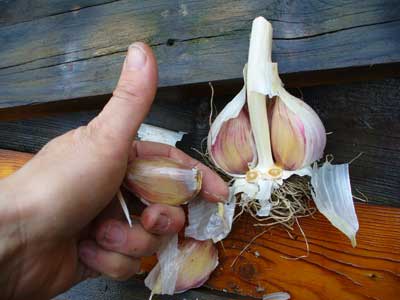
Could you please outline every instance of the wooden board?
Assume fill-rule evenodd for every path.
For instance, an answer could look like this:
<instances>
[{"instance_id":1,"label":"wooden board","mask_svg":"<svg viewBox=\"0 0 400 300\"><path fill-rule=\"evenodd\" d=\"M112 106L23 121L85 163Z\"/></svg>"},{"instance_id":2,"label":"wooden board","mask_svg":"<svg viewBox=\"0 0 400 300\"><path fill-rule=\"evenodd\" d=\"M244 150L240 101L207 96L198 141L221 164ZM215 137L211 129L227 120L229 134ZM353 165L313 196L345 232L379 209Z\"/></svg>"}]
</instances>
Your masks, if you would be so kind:
<instances>
[{"instance_id":1,"label":"wooden board","mask_svg":"<svg viewBox=\"0 0 400 300\"><path fill-rule=\"evenodd\" d=\"M75 0L71 1L59 0L54 0L50 1L44 0L32 0L28 1L22 0L15 0L9 1L0 1L0 26L6 26L38 19L76 11L90 7L107 3L118 1L119 0Z\"/></svg>"},{"instance_id":2,"label":"wooden board","mask_svg":"<svg viewBox=\"0 0 400 300\"><path fill-rule=\"evenodd\" d=\"M283 1L277 0L229 1L225 0L211 1L118 1L85 7L81 9L61 8L66 13L54 13L51 5L48 14L41 10L38 17L12 25L0 27L0 107L8 107L105 94L109 94L115 85L127 47L132 42L140 40L151 44L159 60L160 86L172 86L193 83L240 78L247 57L249 33L252 19L260 14L271 20L275 29L273 54L274 60L278 61L281 73L287 74L396 63L400 62L400 36L400 7L397 0L339 1L332 2L320 1ZM26 5L24 1L18 1L16 5ZM41 0L31 1L42 4ZM12 8L18 11L18 6Z\"/></svg>"},{"instance_id":3,"label":"wooden board","mask_svg":"<svg viewBox=\"0 0 400 300\"><path fill-rule=\"evenodd\" d=\"M364 154L351 164L350 172L353 185L353 192L360 197L359 191L366 195L371 203L400 206L400 140L400 107L397 103L400 96L400 79L388 79L384 80L347 84L304 88L300 90L292 89L293 93L303 97L320 115L328 132L333 132L328 137L328 143L325 153L333 154L336 162L348 162L361 153ZM88 122L98 113L99 109L84 107L73 103L46 110L46 107L39 111L40 116L28 120L27 117L35 114L29 110L22 116L6 112L0 113L0 119L26 117L24 119L0 123L0 148L36 153L46 143L54 137ZM201 149L201 142L208 132L209 100L209 86L203 85L204 96L187 96L178 92L172 93L161 93L147 118L146 123L174 130L187 132L179 147L191 155L196 156L192 148ZM220 109L231 98L233 93L240 89L239 84L226 88L216 88L215 100ZM75 109L75 112L59 113L66 109ZM95 99L88 102L94 103Z\"/></svg>"},{"instance_id":4,"label":"wooden board","mask_svg":"<svg viewBox=\"0 0 400 300\"><path fill-rule=\"evenodd\" d=\"M246 216L239 218L228 238L219 246L220 264L206 285L211 288L249 296L260 297L264 294L279 291L289 292L295 300L332 299L367 299L394 300L400 293L400 209L357 204L356 209L359 220L360 228L357 238L358 244L357 248L352 248L346 237L331 226L322 215L317 214L312 218L301 219L300 223L310 246L310 252L307 254L305 241L298 229L292 232L293 240L280 228L274 229L257 239L237 260L232 267L232 263L251 239L264 230L264 228L254 227L254 221ZM14 171L26 161L28 157L25 153L0 150L0 178ZM143 260L143 269L148 272L154 263L154 258ZM295 260L289 258L304 256L305 257Z\"/></svg>"}]
</instances>

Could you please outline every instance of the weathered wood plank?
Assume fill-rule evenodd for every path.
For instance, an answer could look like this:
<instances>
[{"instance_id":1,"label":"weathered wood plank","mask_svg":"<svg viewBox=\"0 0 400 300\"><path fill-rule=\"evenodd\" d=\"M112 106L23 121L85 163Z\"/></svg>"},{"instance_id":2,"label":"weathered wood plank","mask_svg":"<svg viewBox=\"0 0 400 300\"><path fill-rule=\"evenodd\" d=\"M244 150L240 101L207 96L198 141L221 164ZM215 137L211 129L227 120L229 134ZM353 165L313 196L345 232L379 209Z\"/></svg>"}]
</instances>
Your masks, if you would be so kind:
<instances>
[{"instance_id":1,"label":"weathered wood plank","mask_svg":"<svg viewBox=\"0 0 400 300\"><path fill-rule=\"evenodd\" d=\"M400 7L396 0L343 1L330 3L325 1L280 1L276 0L262 1L166 1L155 0L142 2L121 1L90 7L80 10L0 28L0 108L110 93L115 84L126 49L131 42L139 40L148 42L156 52L159 64L161 86L171 86L192 83L240 78L247 55L249 33L252 19L261 14L272 20L275 29L274 58L280 65L280 71L285 74L399 62Z\"/></svg>"},{"instance_id":2,"label":"weathered wood plank","mask_svg":"<svg viewBox=\"0 0 400 300\"><path fill-rule=\"evenodd\" d=\"M40 18L48 17L56 15L75 11L97 5L118 1L119 0L75 0L71 1L59 0L54 0L50 1L44 0L32 0L28 1L22 0L2 0L0 3L0 26L12 25L18 23L29 21Z\"/></svg>"},{"instance_id":3,"label":"weathered wood plank","mask_svg":"<svg viewBox=\"0 0 400 300\"><path fill-rule=\"evenodd\" d=\"M360 153L365 153L351 164L350 172L355 195L361 196L357 191L364 193L372 203L389 205L400 206L400 162L398 158L400 154L400 107L397 103L400 96L400 79L388 79L378 81L307 88L302 89L303 98L320 114L328 132L333 132L328 137L326 152L334 155L336 162L349 162ZM185 95L175 91L175 93L161 93L161 97L157 100L145 122L154 125L177 131L189 132L178 146L195 157L192 147L200 149L201 142L208 132L209 96L194 97ZM18 120L10 122L0 122L0 148L30 152L35 153L52 138L78 126L85 124L97 114L98 110L92 108L88 111L79 111L73 113L61 113L29 119ZM232 97L220 94L228 94L237 91L240 87L236 85L230 88L216 89L215 102L220 108ZM62 111L67 108L62 106L50 112ZM202 89L209 94L208 86L204 85ZM3 112L4 118L13 117ZM291 91L300 95L299 89Z\"/></svg>"},{"instance_id":4,"label":"weathered wood plank","mask_svg":"<svg viewBox=\"0 0 400 300\"><path fill-rule=\"evenodd\" d=\"M391 300L396 299L400 292L400 209L357 204L356 209L360 225L360 229L357 236L358 248L352 248L346 237L331 226L322 215L317 214L312 218L301 219L300 223L310 246L309 255L296 260L287 257L298 257L307 254L305 242L298 228L292 234L293 238L280 228L276 228L260 237L238 258L236 263L232 266L233 262L250 240L265 229L254 226L254 221L247 216L242 216L234 225L232 232L219 248L220 264L206 285L214 289L223 290L237 294L260 297L264 294L279 291L288 291L295 300L332 299L372 299ZM4 170L0 176L6 176L26 161L26 154L0 150L0 170ZM154 263L154 258L143 259L143 269L148 272Z\"/></svg>"}]
</instances>

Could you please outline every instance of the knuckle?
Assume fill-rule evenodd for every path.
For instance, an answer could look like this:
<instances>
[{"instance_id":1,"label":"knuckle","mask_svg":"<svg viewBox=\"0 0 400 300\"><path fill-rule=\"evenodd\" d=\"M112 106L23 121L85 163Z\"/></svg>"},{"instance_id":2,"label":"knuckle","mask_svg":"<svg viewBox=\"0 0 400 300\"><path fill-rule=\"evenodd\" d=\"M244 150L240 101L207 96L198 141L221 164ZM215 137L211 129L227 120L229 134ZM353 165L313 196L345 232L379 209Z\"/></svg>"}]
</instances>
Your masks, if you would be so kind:
<instances>
[{"instance_id":1,"label":"knuckle","mask_svg":"<svg viewBox=\"0 0 400 300\"><path fill-rule=\"evenodd\" d=\"M110 266L110 270L107 272L107 276L108 276L113 279L118 280L126 280L133 276L133 275L137 273L140 267L140 263L139 263L135 261L127 264L126 261L121 261L121 262L113 264L113 266Z\"/></svg>"},{"instance_id":2,"label":"knuckle","mask_svg":"<svg viewBox=\"0 0 400 300\"><path fill-rule=\"evenodd\" d=\"M131 102L134 101L139 103L144 101L144 97L143 96L145 92L145 90L140 86L135 83L135 82L124 81L119 83L113 93L113 97L114 97L119 101L127 101Z\"/></svg>"},{"instance_id":3,"label":"knuckle","mask_svg":"<svg viewBox=\"0 0 400 300\"><path fill-rule=\"evenodd\" d=\"M105 159L108 159L112 161L116 161L121 160L125 156L127 151L123 146L120 139L116 138L118 135L115 131L115 129L111 128L107 123L96 117L86 127L86 134L87 140L91 147L93 151Z\"/></svg>"}]
</instances>

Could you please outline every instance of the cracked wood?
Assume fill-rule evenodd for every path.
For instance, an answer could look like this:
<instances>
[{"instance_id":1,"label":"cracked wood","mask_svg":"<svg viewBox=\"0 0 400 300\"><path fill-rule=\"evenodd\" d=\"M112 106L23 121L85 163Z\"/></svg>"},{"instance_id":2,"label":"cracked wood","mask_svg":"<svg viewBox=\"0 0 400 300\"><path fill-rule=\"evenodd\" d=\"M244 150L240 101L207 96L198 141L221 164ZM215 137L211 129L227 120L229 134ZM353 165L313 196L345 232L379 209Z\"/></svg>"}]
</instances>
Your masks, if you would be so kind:
<instances>
[{"instance_id":1,"label":"cracked wood","mask_svg":"<svg viewBox=\"0 0 400 300\"><path fill-rule=\"evenodd\" d=\"M342 1L329 2L321 1L222 1L147 1L143 2L121 1L82 0L74 2L75 6L60 0L49 6L46 13L41 0L30 1L32 16L11 17L9 11L22 10L25 1L3 2L7 9L2 19L4 25L0 29L0 107L7 107L106 94L111 93L117 79L127 46L133 41L144 41L152 45L159 62L160 86L172 86L193 83L240 78L247 55L249 33L252 19L261 14L272 21L274 28L274 40L273 57L279 64L281 72L287 74L396 63L400 62L400 39L398 33L400 29L400 7L396 0Z\"/></svg>"},{"instance_id":2,"label":"cracked wood","mask_svg":"<svg viewBox=\"0 0 400 300\"><path fill-rule=\"evenodd\" d=\"M397 298L400 293L400 209L356 204L356 210L361 228L357 235L358 247L352 248L347 238L339 232L320 214L300 220L301 226L306 235L310 250L307 256L305 241L297 227L291 234L292 238L280 228L273 229L256 239L238 259L232 267L233 262L250 241L266 228L254 227L254 220L247 216L243 216L234 224L232 232L219 248L220 264L207 283L209 288L260 298L263 294L286 290L295 300L340 299L363 300L367 299L392 300ZM19 152L0 150L0 178L9 175L21 166L29 159L29 155ZM143 269L148 272L154 264L154 258L143 259Z\"/></svg>"}]
</instances>

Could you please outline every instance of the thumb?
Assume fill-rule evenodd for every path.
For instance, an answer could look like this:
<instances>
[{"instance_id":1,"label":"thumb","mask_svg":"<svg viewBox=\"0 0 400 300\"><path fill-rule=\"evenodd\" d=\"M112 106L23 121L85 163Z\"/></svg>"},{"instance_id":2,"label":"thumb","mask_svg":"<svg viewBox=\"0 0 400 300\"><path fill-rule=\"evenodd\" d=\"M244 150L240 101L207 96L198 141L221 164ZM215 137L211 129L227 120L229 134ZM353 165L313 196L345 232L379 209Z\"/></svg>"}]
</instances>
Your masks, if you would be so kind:
<instances>
[{"instance_id":1,"label":"thumb","mask_svg":"<svg viewBox=\"0 0 400 300\"><path fill-rule=\"evenodd\" d=\"M157 87L158 76L156 59L150 47L143 43L135 43L130 45L128 51L117 86L113 93L112 97L102 111L89 125L96 128L96 133L129 147L133 140L140 125L146 116L154 99Z\"/></svg>"}]
</instances>

